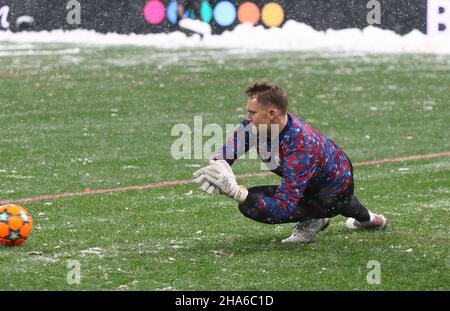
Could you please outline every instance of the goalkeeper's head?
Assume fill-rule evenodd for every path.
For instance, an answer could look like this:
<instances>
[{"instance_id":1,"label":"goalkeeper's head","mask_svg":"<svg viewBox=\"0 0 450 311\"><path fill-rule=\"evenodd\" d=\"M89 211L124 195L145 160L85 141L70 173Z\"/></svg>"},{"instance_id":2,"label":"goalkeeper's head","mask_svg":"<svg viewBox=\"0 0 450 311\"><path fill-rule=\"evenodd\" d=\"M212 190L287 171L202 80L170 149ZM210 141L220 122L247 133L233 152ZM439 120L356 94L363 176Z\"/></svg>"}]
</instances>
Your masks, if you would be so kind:
<instances>
[{"instance_id":1,"label":"goalkeeper's head","mask_svg":"<svg viewBox=\"0 0 450 311\"><path fill-rule=\"evenodd\" d=\"M261 83L254 83L244 90L247 97L247 109L248 113L247 118L255 128L258 133L262 129L261 125L266 125L269 133L270 133L271 125L284 123L287 119L288 97L285 91L279 86L272 83L263 82Z\"/></svg>"}]
</instances>

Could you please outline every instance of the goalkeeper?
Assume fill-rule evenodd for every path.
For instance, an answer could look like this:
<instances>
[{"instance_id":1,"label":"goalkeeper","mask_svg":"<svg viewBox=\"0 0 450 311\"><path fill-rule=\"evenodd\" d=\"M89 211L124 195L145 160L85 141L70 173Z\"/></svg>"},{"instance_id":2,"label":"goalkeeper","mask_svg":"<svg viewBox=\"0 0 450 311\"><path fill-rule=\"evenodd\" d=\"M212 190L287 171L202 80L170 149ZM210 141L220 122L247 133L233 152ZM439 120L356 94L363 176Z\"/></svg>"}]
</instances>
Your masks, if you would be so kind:
<instances>
[{"instance_id":1,"label":"goalkeeper","mask_svg":"<svg viewBox=\"0 0 450 311\"><path fill-rule=\"evenodd\" d=\"M339 215L347 216L346 226L350 229L386 229L387 221L383 215L372 213L362 205L354 195L353 167L350 160L341 147L306 123L287 111L288 107L288 98L282 87L269 83L256 83L246 88L248 116L227 140L223 147L214 155L208 166L202 168L194 173L194 180L201 185L201 189L210 194L216 189L238 202L239 209L243 215L256 221L271 224L297 222L292 234L281 242L286 243L307 243L318 233L329 225L329 218ZM252 147L256 147L259 157L269 166L270 170L282 178L281 184L247 188L238 184L230 166L237 159Z\"/></svg>"}]
</instances>

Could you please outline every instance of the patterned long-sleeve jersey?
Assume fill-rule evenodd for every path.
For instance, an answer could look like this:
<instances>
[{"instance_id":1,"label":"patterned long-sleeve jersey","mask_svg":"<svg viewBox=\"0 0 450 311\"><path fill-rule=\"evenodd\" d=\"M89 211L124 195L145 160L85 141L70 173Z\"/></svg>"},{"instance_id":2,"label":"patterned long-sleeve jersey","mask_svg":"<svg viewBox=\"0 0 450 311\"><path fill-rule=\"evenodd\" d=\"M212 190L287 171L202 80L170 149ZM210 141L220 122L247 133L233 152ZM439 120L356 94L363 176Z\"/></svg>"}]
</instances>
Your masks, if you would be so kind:
<instances>
[{"instance_id":1,"label":"patterned long-sleeve jersey","mask_svg":"<svg viewBox=\"0 0 450 311\"><path fill-rule=\"evenodd\" d=\"M288 112L288 122L277 138L278 147L277 149L273 139L252 139L251 125L248 120L244 120L232 135L228 137L224 145L212 158L217 159L225 159L231 166L235 160L248 151L251 147L256 146L259 156L264 162L277 163L269 169L283 178L278 187L274 198L250 192L246 202L251 208L263 209L275 219L289 219L297 209L302 207L298 204L305 194L305 189L309 186L322 190L329 195L338 195L344 192L352 181L352 171L351 164L341 147L304 122ZM265 157L263 151L267 151Z\"/></svg>"}]
</instances>

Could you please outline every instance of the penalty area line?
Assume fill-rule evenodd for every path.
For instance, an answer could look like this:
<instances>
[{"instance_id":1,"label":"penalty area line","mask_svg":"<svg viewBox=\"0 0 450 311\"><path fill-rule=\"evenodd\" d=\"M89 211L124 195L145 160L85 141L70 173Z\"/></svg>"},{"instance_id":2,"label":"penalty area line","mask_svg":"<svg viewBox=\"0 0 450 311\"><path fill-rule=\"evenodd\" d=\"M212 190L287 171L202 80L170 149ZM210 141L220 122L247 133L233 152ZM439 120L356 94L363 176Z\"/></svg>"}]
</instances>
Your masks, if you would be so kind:
<instances>
[{"instance_id":1,"label":"penalty area line","mask_svg":"<svg viewBox=\"0 0 450 311\"><path fill-rule=\"evenodd\" d=\"M15 203L22 203L66 198L69 197L84 196L96 194L109 193L122 191L137 190L175 186L179 186L193 183L193 179L185 179L183 180L158 182L141 185L117 187L106 189L86 189L80 192L68 192L64 193L29 197L17 199L12 199L0 200L0 205ZM435 153L423 155L418 155L402 157L381 159L382 160L376 160L353 163L353 166L361 166L378 165L387 163L391 163L409 161L442 157L450 157L450 152L441 152L439 153ZM273 175L271 172L262 172L258 173L248 173L235 176L240 179L242 178L257 177L263 177Z\"/></svg>"}]
</instances>

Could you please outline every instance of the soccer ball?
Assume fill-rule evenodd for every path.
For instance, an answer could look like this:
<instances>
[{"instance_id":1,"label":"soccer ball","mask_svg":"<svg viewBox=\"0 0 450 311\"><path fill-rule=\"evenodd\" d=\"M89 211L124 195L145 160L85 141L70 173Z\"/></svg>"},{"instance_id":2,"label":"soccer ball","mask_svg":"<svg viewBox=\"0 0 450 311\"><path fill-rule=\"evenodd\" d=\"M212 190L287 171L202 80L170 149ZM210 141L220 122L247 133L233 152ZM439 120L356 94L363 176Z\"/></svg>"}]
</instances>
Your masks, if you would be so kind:
<instances>
[{"instance_id":1,"label":"soccer ball","mask_svg":"<svg viewBox=\"0 0 450 311\"><path fill-rule=\"evenodd\" d=\"M23 244L30 233L32 228L32 218L26 209L20 206L14 205L4 205L0 207L0 243L5 244L9 246L15 246Z\"/></svg>"}]
</instances>

